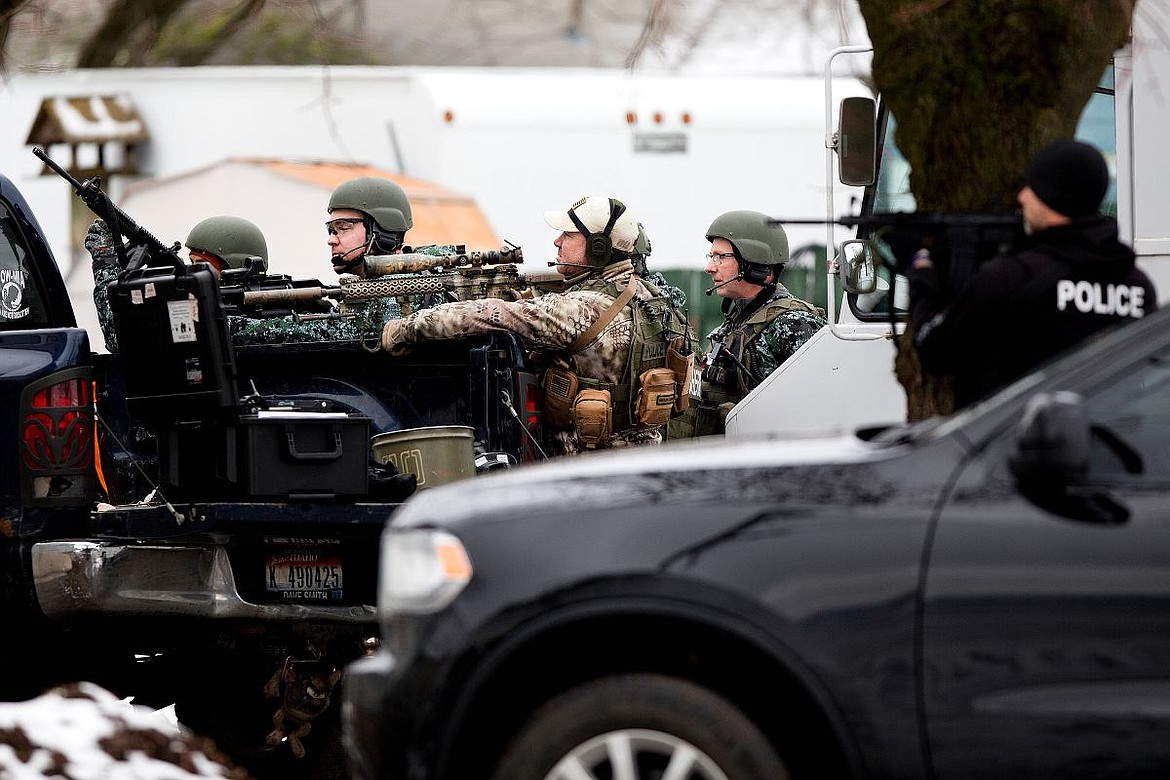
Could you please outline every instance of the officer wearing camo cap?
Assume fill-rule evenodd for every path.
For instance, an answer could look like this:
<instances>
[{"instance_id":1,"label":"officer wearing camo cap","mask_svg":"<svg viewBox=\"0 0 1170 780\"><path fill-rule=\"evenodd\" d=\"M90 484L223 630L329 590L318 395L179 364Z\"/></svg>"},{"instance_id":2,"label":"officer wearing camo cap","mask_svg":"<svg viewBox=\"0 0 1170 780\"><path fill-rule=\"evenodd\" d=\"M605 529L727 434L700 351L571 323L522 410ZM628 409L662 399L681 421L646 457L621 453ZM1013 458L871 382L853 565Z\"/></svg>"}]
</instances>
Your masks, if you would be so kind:
<instances>
[{"instance_id":1,"label":"officer wearing camo cap","mask_svg":"<svg viewBox=\"0 0 1170 780\"><path fill-rule=\"evenodd\" d=\"M560 234L552 241L558 252L553 264L565 278L565 290L518 301L487 299L447 303L385 324L382 337L382 349L398 353L423 340L457 338L478 332L505 331L514 333L545 370L545 418L554 430L559 455L636 443L661 441L680 383L668 378L667 357L669 344L686 333L686 323L663 294L637 279L631 260L638 237L638 221L620 200L602 196L586 196L567 208L545 212L545 222Z\"/></svg>"}]
</instances>

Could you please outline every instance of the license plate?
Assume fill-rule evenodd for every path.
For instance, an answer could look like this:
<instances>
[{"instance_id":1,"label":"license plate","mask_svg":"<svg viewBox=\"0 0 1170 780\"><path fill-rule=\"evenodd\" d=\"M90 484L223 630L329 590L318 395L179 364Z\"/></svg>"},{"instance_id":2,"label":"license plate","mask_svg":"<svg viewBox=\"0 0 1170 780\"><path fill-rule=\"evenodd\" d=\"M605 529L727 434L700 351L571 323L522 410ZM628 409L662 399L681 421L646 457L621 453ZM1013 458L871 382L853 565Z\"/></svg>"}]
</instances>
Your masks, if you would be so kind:
<instances>
[{"instance_id":1,"label":"license plate","mask_svg":"<svg viewBox=\"0 0 1170 780\"><path fill-rule=\"evenodd\" d=\"M275 550L266 555L266 590L284 599L313 600L339 600L343 598L343 567L341 558L337 551L322 548L304 547L298 548Z\"/></svg>"}]
</instances>

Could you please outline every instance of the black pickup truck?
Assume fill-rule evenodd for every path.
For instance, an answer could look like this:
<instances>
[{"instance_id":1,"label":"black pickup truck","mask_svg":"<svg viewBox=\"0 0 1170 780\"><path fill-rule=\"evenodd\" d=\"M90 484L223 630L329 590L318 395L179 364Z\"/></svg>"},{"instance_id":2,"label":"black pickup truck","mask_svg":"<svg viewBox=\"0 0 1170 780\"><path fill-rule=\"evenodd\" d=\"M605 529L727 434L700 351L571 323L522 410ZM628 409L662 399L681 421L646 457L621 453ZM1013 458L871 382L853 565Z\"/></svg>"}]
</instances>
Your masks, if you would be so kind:
<instances>
[{"instance_id":1,"label":"black pickup truck","mask_svg":"<svg viewBox=\"0 0 1170 780\"><path fill-rule=\"evenodd\" d=\"M400 481L379 482L370 471L370 438L382 433L449 426L471 429L480 470L539 459L541 427L536 381L517 342L505 334L434 344L399 358L350 342L308 343L234 349L227 340L217 288L206 269L146 269L126 281L125 300L167 299L164 320L119 321L120 350L117 356L91 353L89 335L78 327L60 272L34 216L11 181L0 178L0 601L7 637L0 650L3 696L12 699L34 695L49 683L85 678L159 706L176 702L182 720L211 734L254 769L293 753L273 717L290 733L305 722L320 726L307 741L310 760L279 769L283 777L308 765L329 717L316 718L336 670L365 651L372 636L379 533L406 493ZM191 324L214 332L188 334Z\"/></svg>"}]
</instances>

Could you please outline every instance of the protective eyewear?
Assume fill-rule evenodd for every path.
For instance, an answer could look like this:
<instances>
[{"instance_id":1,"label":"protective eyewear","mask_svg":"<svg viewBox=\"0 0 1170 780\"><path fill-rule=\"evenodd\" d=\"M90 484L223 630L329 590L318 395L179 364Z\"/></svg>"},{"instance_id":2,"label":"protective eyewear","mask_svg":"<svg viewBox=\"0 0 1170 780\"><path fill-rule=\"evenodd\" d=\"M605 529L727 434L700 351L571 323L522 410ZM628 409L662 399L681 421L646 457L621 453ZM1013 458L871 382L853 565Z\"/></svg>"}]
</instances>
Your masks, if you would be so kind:
<instances>
[{"instance_id":1,"label":"protective eyewear","mask_svg":"<svg viewBox=\"0 0 1170 780\"><path fill-rule=\"evenodd\" d=\"M708 262L718 265L722 264L726 260L734 258L735 256L734 252L716 253L718 252L711 252L705 255L705 257Z\"/></svg>"},{"instance_id":2,"label":"protective eyewear","mask_svg":"<svg viewBox=\"0 0 1170 780\"><path fill-rule=\"evenodd\" d=\"M326 223L326 228L329 235L342 235L348 233L355 225L360 224L364 221L362 218L337 218Z\"/></svg>"}]
</instances>

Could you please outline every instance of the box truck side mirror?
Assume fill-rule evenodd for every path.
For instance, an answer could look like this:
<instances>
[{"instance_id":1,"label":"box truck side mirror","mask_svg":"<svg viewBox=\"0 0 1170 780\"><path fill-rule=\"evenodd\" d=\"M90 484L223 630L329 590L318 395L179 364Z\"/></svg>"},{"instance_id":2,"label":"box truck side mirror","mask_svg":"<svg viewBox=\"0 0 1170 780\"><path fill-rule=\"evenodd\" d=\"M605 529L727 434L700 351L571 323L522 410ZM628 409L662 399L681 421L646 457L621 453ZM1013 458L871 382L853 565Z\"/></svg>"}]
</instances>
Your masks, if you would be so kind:
<instances>
[{"instance_id":1,"label":"box truck side mirror","mask_svg":"<svg viewBox=\"0 0 1170 780\"><path fill-rule=\"evenodd\" d=\"M853 186L867 186L874 183L876 166L876 102L870 97L846 97L841 102L840 107L836 149L839 160L839 179L843 184Z\"/></svg>"}]
</instances>

